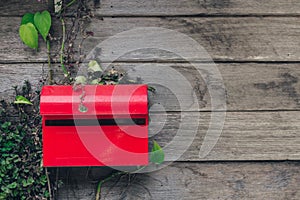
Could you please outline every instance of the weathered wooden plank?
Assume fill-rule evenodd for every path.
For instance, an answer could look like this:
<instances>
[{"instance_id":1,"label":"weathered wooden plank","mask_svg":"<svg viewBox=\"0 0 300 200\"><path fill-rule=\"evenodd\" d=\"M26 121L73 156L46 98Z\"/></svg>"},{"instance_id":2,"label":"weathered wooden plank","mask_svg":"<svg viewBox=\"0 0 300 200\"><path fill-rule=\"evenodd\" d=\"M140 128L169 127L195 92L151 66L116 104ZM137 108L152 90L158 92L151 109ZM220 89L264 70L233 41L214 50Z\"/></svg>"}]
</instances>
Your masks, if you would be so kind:
<instances>
[{"instance_id":1,"label":"weathered wooden plank","mask_svg":"<svg viewBox=\"0 0 300 200\"><path fill-rule=\"evenodd\" d=\"M14 93L14 86L21 86L24 82L26 80L30 81L31 85L32 83L33 88L37 88L40 84L40 80L43 80L47 75L47 69L45 66L45 73L43 69L43 64L22 64L6 65L0 64L0 95L1 99L12 99L15 94Z\"/></svg>"},{"instance_id":2,"label":"weathered wooden plank","mask_svg":"<svg viewBox=\"0 0 300 200\"><path fill-rule=\"evenodd\" d=\"M95 4L97 9L93 12L99 16L175 16L198 15L299 15L300 13L299 9L300 5L297 0L281 1L283 0L272 0L267 3L255 0L250 0L246 2L242 0L224 0L220 1L212 0L203 0L199 1L195 0L185 0L173 1L161 0L155 1L153 0L149 1L143 0L138 2L133 0L126 1L112 0L102 0L99 4ZM34 12L44 10L49 8L49 5L53 3L53 1L38 1L26 0L22 1L18 0L13 0L7 1L1 0L0 4L1 16L19 16L27 12ZM94 1L88 0L88 1L92 9L94 5ZM14 9L16 5L18 5L18 9Z\"/></svg>"},{"instance_id":3,"label":"weathered wooden plank","mask_svg":"<svg viewBox=\"0 0 300 200\"><path fill-rule=\"evenodd\" d=\"M218 127L222 122L221 120L217 121L217 125L213 125L209 128L210 122L214 122L211 118L211 113L200 113L200 116L193 112L185 113L170 113L165 116L161 114L150 114L152 120L149 129L151 138L156 140L160 144L165 147L166 159L171 161L176 160L184 151L184 154L177 160L184 161L207 161L230 160L300 160L300 143L298 131L300 127L299 120L300 122L299 111L293 112L226 112L225 123L219 136ZM209 153L209 146L214 146ZM206 153L209 154L203 158ZM191 146L189 142L192 142Z\"/></svg>"},{"instance_id":4,"label":"weathered wooden plank","mask_svg":"<svg viewBox=\"0 0 300 200\"><path fill-rule=\"evenodd\" d=\"M181 0L174 1L162 0L149 0L151 1L143 0L139 1L131 0L126 1L112 0L102 0L98 8L95 13L102 16L165 16L196 15L268 15L277 14L291 15L300 14L300 6L299 1L295 0L284 1L282 0L272 0L267 3L263 1L253 0L244 1L242 0Z\"/></svg>"},{"instance_id":5,"label":"weathered wooden plank","mask_svg":"<svg viewBox=\"0 0 300 200\"><path fill-rule=\"evenodd\" d=\"M300 106L300 85L299 81L300 73L300 69L298 64L259 64L250 63L234 64L218 63L217 67L222 77L226 92L226 98L225 102L228 110L234 111L257 110L299 110ZM184 105L193 100L192 93L194 92L197 97L198 101L191 104L188 110L197 111L209 111L213 110L211 102L211 95L207 88L206 78L213 65L205 63L200 65L201 70L197 72L192 64L178 63L113 63L117 69L125 71L129 80L136 80L139 76L141 83L150 83L156 82L153 86L157 89L155 94L149 93L151 102L152 103L160 104L167 111L176 111L187 110ZM0 64L0 95L6 97L11 97L13 94L12 86L21 84L22 81L27 79L36 84L42 77L47 75L47 66L45 63L43 73L43 64ZM175 73L180 73L181 77L173 75L169 74L170 72ZM60 74L56 65L52 67L57 70L56 74ZM185 103L180 106L179 101ZM184 81L191 85L187 86ZM169 76L173 76L170 78L165 78Z\"/></svg>"},{"instance_id":6,"label":"weathered wooden plank","mask_svg":"<svg viewBox=\"0 0 300 200\"><path fill-rule=\"evenodd\" d=\"M196 111L196 110L207 111L213 110L211 98L216 98L211 94L220 89L207 88L217 74L211 74L215 66L222 77L224 86L225 86L226 96L225 102L228 110L294 110L300 108L300 84L298 80L300 76L300 69L298 64L266 64L242 63L238 64L228 63L220 63L216 65L206 63L202 63L195 66L191 64L177 63L113 63L116 68L124 70L130 78L134 80L138 77L145 83L155 83L156 93L150 96L153 103L158 103L168 111L180 111L188 109L184 105L193 100L192 93L194 92L198 99L198 105L195 103L190 105L189 110ZM194 68L198 66L198 71ZM186 82L190 83L189 87Z\"/></svg>"},{"instance_id":7,"label":"weathered wooden plank","mask_svg":"<svg viewBox=\"0 0 300 200\"><path fill-rule=\"evenodd\" d=\"M233 17L224 18L220 17L210 18L160 18L154 17L152 18L105 18L102 20L94 18L88 26L88 30L94 33L94 37L89 37L84 44L84 53L89 53L95 46L109 37L126 30L128 30L139 27L159 27L174 30L192 38L204 48L214 60L229 61L299 61L300 53L300 45L298 44L300 32L300 22L298 17L284 17L280 18L268 17L263 18L257 17L245 17L239 18ZM27 62L46 61L47 57L44 42L40 42L40 52L36 52L24 46L20 40L18 34L18 27L20 22L20 18L10 17L0 17L0 23L3 24L0 34L1 49L0 54L0 62ZM204 54L199 55L199 50L194 49L195 45L187 49L186 40L180 41L173 34L159 33L153 30L145 30L144 32L133 31L125 36L122 41L133 42L139 39L150 39L153 47L159 48L162 42L165 41L169 44L175 44L178 51L183 52L187 55L186 58L192 60L207 60L208 56ZM151 49L142 49L130 52L122 56L119 60L127 61L131 60L142 61L172 61L183 60L171 50L171 52L164 51L153 48ZM103 48L101 52L103 57L111 56L119 47L118 43L109 45L114 50ZM53 32L58 33L61 29L60 24L56 23L53 27ZM51 45L57 49L57 44ZM155 35L156 39L150 38Z\"/></svg>"},{"instance_id":8,"label":"weathered wooden plank","mask_svg":"<svg viewBox=\"0 0 300 200\"><path fill-rule=\"evenodd\" d=\"M0 3L0 9L1 11L0 16L21 16L26 13L28 12L32 12L33 13L39 11L46 10L50 8L50 3L53 1L49 0L49 4L48 1L46 1L40 0L42 1L34 0L8 0L10 1L5 0L1 0Z\"/></svg>"},{"instance_id":9,"label":"weathered wooden plank","mask_svg":"<svg viewBox=\"0 0 300 200\"><path fill-rule=\"evenodd\" d=\"M190 200L207 199L296 199L300 198L299 188L300 186L299 163L295 162L288 162L234 163L188 163L175 163L159 171L146 174L139 174L130 178L124 175L121 179L115 178L106 183L102 187L102 199L173 199L177 200L186 199ZM99 180L100 176L89 177L88 181L84 176L78 177L77 171L70 170L69 177L64 176L64 180L65 184L58 190L58 199L74 199L89 200L95 198L96 185L93 181L89 181L90 179Z\"/></svg>"},{"instance_id":10,"label":"weathered wooden plank","mask_svg":"<svg viewBox=\"0 0 300 200\"><path fill-rule=\"evenodd\" d=\"M248 61L295 61L299 60L300 54L299 44L295 41L299 41L300 25L299 18L295 17L285 18L286 17L278 18L268 17L264 18L258 17L250 17L240 18L232 17L224 18L220 17L212 18L195 18L191 17L187 18L171 18L173 17L159 18L154 17L152 18L105 18L101 20L95 19L91 22L89 30L93 32L95 37L91 37L86 42L85 49L87 50L111 36L115 36L107 47L101 47L101 55L104 57L112 57L121 50L128 50L125 55L118 59L123 60L136 60L140 61L145 60L163 61L167 60L172 61L183 60L180 56L184 55L187 60L207 60L209 57L202 50L196 49L198 45L203 47L214 60L231 61L237 60ZM135 51L130 52L126 47L135 47L135 45L141 48ZM116 34L130 29L131 31L118 36ZM142 26L145 29L131 30ZM186 36L191 37L194 41L188 40ZM172 33L170 30L178 31ZM174 54L179 52L181 55ZM151 27L147 29L145 27Z\"/></svg>"}]
</instances>

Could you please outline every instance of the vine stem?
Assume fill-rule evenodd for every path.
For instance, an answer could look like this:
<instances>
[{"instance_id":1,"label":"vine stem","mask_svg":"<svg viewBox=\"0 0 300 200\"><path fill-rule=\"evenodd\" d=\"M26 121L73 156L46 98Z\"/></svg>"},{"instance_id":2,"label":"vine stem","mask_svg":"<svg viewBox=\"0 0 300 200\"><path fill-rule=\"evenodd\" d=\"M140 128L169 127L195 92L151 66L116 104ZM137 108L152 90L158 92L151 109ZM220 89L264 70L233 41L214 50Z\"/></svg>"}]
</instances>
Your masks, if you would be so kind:
<instances>
[{"instance_id":1,"label":"vine stem","mask_svg":"<svg viewBox=\"0 0 300 200\"><path fill-rule=\"evenodd\" d=\"M65 42L66 30L65 23L63 18L61 18L62 30L62 42L60 52L60 63L65 77L68 77L69 75L69 74L64 64L64 55L63 57L64 52Z\"/></svg>"},{"instance_id":2,"label":"vine stem","mask_svg":"<svg viewBox=\"0 0 300 200\"><path fill-rule=\"evenodd\" d=\"M47 180L48 185L49 197L50 200L53 200L52 195L51 187L50 180L47 168L45 168L45 172Z\"/></svg>"},{"instance_id":3,"label":"vine stem","mask_svg":"<svg viewBox=\"0 0 300 200\"><path fill-rule=\"evenodd\" d=\"M122 172L117 172L104 179L100 181L99 182L97 186L96 199L96 200L100 200L101 196L101 187L103 184L104 183L110 180L115 177L121 175L126 174L129 172L120 171Z\"/></svg>"},{"instance_id":4,"label":"vine stem","mask_svg":"<svg viewBox=\"0 0 300 200\"><path fill-rule=\"evenodd\" d=\"M51 62L50 47L50 42L48 38L46 41L47 46L48 62L48 71L49 81L49 85L52 85L53 83L53 71L51 66Z\"/></svg>"},{"instance_id":5,"label":"vine stem","mask_svg":"<svg viewBox=\"0 0 300 200\"><path fill-rule=\"evenodd\" d=\"M72 1L68 3L64 9L68 8L70 6L78 0L72 0Z\"/></svg>"},{"instance_id":6,"label":"vine stem","mask_svg":"<svg viewBox=\"0 0 300 200\"><path fill-rule=\"evenodd\" d=\"M67 4L67 5L63 7L58 11L56 12L59 14L60 14L66 9L75 3L77 0L73 0L71 1ZM60 1L61 5L62 3L62 1ZM57 3L59 2L56 3L55 3L54 7Z\"/></svg>"},{"instance_id":7,"label":"vine stem","mask_svg":"<svg viewBox=\"0 0 300 200\"><path fill-rule=\"evenodd\" d=\"M117 176L122 175L128 174L132 174L140 172L142 170L148 166L143 166L141 167L136 170L132 172L127 172L123 171L117 172L104 179L100 181L99 182L97 186L96 197L96 199L94 200L100 200L101 196L101 186L106 182Z\"/></svg>"}]
</instances>

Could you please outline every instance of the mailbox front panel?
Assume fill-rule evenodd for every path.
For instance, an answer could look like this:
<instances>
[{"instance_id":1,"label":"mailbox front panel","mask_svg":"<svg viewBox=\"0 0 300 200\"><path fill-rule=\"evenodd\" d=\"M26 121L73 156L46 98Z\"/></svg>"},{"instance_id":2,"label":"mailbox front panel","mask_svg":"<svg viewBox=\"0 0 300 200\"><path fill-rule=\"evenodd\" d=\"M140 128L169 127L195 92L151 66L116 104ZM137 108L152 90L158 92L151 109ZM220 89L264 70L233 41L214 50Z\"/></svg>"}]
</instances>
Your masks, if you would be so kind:
<instances>
[{"instance_id":1,"label":"mailbox front panel","mask_svg":"<svg viewBox=\"0 0 300 200\"><path fill-rule=\"evenodd\" d=\"M60 111L53 111L49 108L44 108L44 110L50 110L49 114L43 112L43 164L45 167L70 166L125 166L148 165L148 113L124 113L124 109L120 114L108 114L107 109L105 113L101 113L101 111L97 111L97 115L89 113L81 114L76 113L72 115L54 114ZM52 96L58 100L55 105L60 104L58 95L54 92L46 94ZM41 106L50 106L49 102L45 103L41 102ZM142 102L147 103L144 98L140 97ZM147 90L145 90L145 98L147 98ZM93 99L101 100L101 96ZM94 102L99 105L102 102ZM129 110L135 109L132 106ZM53 90L53 86L50 88Z\"/></svg>"}]
</instances>

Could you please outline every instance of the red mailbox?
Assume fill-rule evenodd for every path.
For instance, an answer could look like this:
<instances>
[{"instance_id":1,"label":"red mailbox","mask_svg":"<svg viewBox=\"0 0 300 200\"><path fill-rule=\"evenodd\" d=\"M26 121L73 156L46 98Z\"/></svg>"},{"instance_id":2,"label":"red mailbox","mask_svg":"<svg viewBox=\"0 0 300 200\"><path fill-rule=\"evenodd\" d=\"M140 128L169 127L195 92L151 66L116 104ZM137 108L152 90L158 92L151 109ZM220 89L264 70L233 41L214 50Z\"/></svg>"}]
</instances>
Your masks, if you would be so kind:
<instances>
[{"instance_id":1,"label":"red mailbox","mask_svg":"<svg viewBox=\"0 0 300 200\"><path fill-rule=\"evenodd\" d=\"M40 113L42 116L43 148L43 164L45 167L58 166L123 166L148 165L148 114L147 85L88 85L75 89L71 86L43 86L40 99ZM79 109L80 105L87 109Z\"/></svg>"}]
</instances>

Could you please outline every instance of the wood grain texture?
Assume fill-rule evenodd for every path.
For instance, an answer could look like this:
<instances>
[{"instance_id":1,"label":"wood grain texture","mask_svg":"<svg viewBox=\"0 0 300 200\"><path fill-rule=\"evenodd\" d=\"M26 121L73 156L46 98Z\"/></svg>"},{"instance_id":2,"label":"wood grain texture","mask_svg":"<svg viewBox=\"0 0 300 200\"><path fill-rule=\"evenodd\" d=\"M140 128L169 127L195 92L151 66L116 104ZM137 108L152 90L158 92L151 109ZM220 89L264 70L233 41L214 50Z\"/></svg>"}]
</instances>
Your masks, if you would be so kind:
<instances>
[{"instance_id":1,"label":"wood grain texture","mask_svg":"<svg viewBox=\"0 0 300 200\"><path fill-rule=\"evenodd\" d=\"M137 1L133 0L124 1L114 0L103 0L98 4L96 4L95 14L99 16L175 16L198 15L274 15L299 15L300 3L296 0L282 1L284 0L271 0L266 3L262 1L254 0L245 1L241 0L223 0L219 1L215 0L184 0L174 1L160 0L156 1L152 0L148 1L144 0ZM35 12L51 8L54 0L42 1L26 0L22 1L18 0L11 0L9 1L1 0L0 3L1 16L20 16L27 12ZM86 1L90 4L91 8L95 5L93 0ZM18 5L18 9L14 9L16 5Z\"/></svg>"},{"instance_id":2,"label":"wood grain texture","mask_svg":"<svg viewBox=\"0 0 300 200\"><path fill-rule=\"evenodd\" d=\"M232 17L224 18L220 17L208 18L197 18L189 17L171 18L173 17L161 18L156 17L150 18L140 18L103 18L103 20L94 18L88 25L87 30L93 32L94 37L89 37L84 43L84 53L88 53L98 44L106 39L123 31L141 27L159 27L174 30L184 34L192 38L207 51L212 59L222 61L299 61L300 53L299 37L300 33L300 22L298 17L284 17L280 18L268 17L263 18L259 17L244 17L240 18ZM38 53L28 48L20 41L18 33L18 27L21 19L17 17L0 17L0 23L3 24L0 34L1 49L0 54L0 62L35 62L39 61L44 62L47 60L46 50L44 42L40 41L40 48ZM183 60L176 54L156 49L144 49L136 51L129 52L119 59L125 61L174 61ZM194 57L196 51L192 48L186 48L185 42L175 41L172 34L168 36L164 36L164 41L169 41L170 44L176 44L180 51L192 55L186 59L193 60L207 60L207 56L201 56ZM123 39L127 41L133 41L144 36L133 32ZM59 22L54 22L53 32L59 36L61 28ZM113 54L113 51L106 52L105 49L101 49L104 57ZM52 49L58 49L58 41L52 44ZM162 42L158 40L151 45L158 45ZM151 35L151 31L145 31ZM160 38L158 33L158 39Z\"/></svg>"},{"instance_id":3,"label":"wood grain texture","mask_svg":"<svg viewBox=\"0 0 300 200\"><path fill-rule=\"evenodd\" d=\"M300 199L299 187L300 185L299 163L293 162L230 163L224 163L175 163L159 171L133 176L129 179L128 176L124 176L120 179L116 178L103 185L102 192L102 200L110 199L114 200L121 199L173 199L178 200L185 199L189 200L208 199L272 199L276 200L283 199ZM66 184L58 191L58 199L66 200L71 199L91 200L95 198L95 192L96 184L90 179L98 180L102 176L96 175L87 180L84 176L78 176L78 170L69 170L69 177L65 176L64 180Z\"/></svg>"},{"instance_id":4,"label":"wood grain texture","mask_svg":"<svg viewBox=\"0 0 300 200\"><path fill-rule=\"evenodd\" d=\"M46 10L52 7L50 5L53 1L51 0L47 1L41 0L42 1L34 0L0 0L0 9L1 11L0 16L21 16L26 13L29 12L36 13L34 12Z\"/></svg>"},{"instance_id":5,"label":"wood grain texture","mask_svg":"<svg viewBox=\"0 0 300 200\"><path fill-rule=\"evenodd\" d=\"M31 84L34 92L35 89L40 89L43 83L47 83L48 69L48 65L40 63L27 63L25 64L0 64L0 99L11 100L15 97L14 86L21 87L25 81L30 81ZM56 75L54 80L56 81L63 76L61 71L58 65L53 64L52 67Z\"/></svg>"},{"instance_id":6,"label":"wood grain texture","mask_svg":"<svg viewBox=\"0 0 300 200\"><path fill-rule=\"evenodd\" d=\"M216 65L222 77L226 92L226 98L224 101L229 111L288 110L300 110L300 81L299 83L300 71L299 64L268 64L242 63L238 64L230 63L220 63ZM197 71L191 64L181 63L114 63L115 68L126 73L127 79L140 81L142 83L152 84L156 89L156 94L149 93L150 97L151 103L163 106L165 111L179 111L183 110L196 111L207 111L216 110L219 108L213 108L211 102L211 94L208 90L207 86L211 80L208 79L209 73L214 65L206 63L200 64L201 70ZM13 93L12 86L19 85L25 80L31 80L33 84L38 83L41 78L47 76L47 65L39 64L29 64L0 64L0 94L4 97L12 97ZM184 107L185 104L180 105L179 102L192 102L193 98L193 92L197 97L198 101L194 102L187 107ZM182 75L179 79L175 78L169 74L170 72ZM56 65L52 67L56 70L57 77L62 72ZM191 85L189 86L185 85L181 78L185 81ZM218 91L218 88L211 90ZM172 77L166 78L167 75Z\"/></svg>"},{"instance_id":7,"label":"wood grain texture","mask_svg":"<svg viewBox=\"0 0 300 200\"><path fill-rule=\"evenodd\" d=\"M29 80L33 87L34 88L38 88L38 86L43 78L46 78L47 72L47 67L45 72L44 72L42 64L28 64L4 65L0 64L0 98L3 99L12 99L14 96L14 86L20 86L25 82L23 81Z\"/></svg>"},{"instance_id":8,"label":"wood grain texture","mask_svg":"<svg viewBox=\"0 0 300 200\"><path fill-rule=\"evenodd\" d=\"M215 77L217 74L212 75L214 67L218 69L225 87L226 97L223 102L226 102L227 110L233 111L254 110L296 110L300 108L300 85L298 81L300 74L299 64L265 64L243 63L238 64L230 63L219 63L215 65L207 63L198 63L197 69L192 64L178 63L114 63L113 65L117 68L125 71L129 78L133 80L140 78L142 83L152 83L156 90L154 95L150 94L153 102L164 106L166 111L180 111L185 110L185 107L180 105L181 102L191 102L193 93L197 96L198 104L194 103L187 109L191 111L204 111L219 110L219 108L213 108L211 102L214 97L212 93L219 91L219 88L207 88L211 83L217 80ZM185 81L189 83L190 87L186 85Z\"/></svg>"},{"instance_id":9,"label":"wood grain texture","mask_svg":"<svg viewBox=\"0 0 300 200\"><path fill-rule=\"evenodd\" d=\"M264 18L258 17L252 17L238 18L234 17L222 18L195 18L191 17L187 18L174 18L170 17L162 18L144 18L104 18L101 20L94 19L89 26L95 37L88 40L85 46L86 50L111 36L115 36L118 33L140 27L156 27L174 30L185 35L190 37L203 47L214 60L229 61L295 61L299 60L300 54L298 40L299 42L300 24L298 18L278 18L268 17ZM131 42L148 39L146 38L156 35L149 43L155 48L150 49L143 49L126 54L120 58L120 60L155 61L173 61L184 60L173 52L169 52L157 49L161 46L161 43L168 41L168 44L176 44L178 51L187 53L186 58L190 60L207 60L208 58L204 53L194 58L199 49L194 50L195 44L187 47L187 40L178 40L178 38L174 37L175 33L165 33L161 29L159 33L155 30L145 30L142 32L132 31L126 35L122 34L123 41ZM109 51L103 47L101 53L105 56L116 53L113 50ZM117 40L116 44L111 44L118 48L118 44L121 40Z\"/></svg>"},{"instance_id":10,"label":"wood grain texture","mask_svg":"<svg viewBox=\"0 0 300 200\"><path fill-rule=\"evenodd\" d=\"M300 3L296 0L285 1L281 0L272 0L267 2L256 0L250 0L246 1L240 0L179 0L175 1L161 0L142 0L138 1L132 0L125 1L113 0L102 0L100 3L98 8L95 13L101 16L158 16L203 15L270 15L274 14L279 15L291 15L300 14Z\"/></svg>"},{"instance_id":11,"label":"wood grain texture","mask_svg":"<svg viewBox=\"0 0 300 200\"><path fill-rule=\"evenodd\" d=\"M227 112L225 122L219 137L216 126L209 127L209 123L212 122L211 117L211 113L200 113L200 116L195 113L170 113L165 116L161 114L150 114L152 120L150 126L149 135L165 148L166 156L166 160L172 161L175 160L184 152L183 156L178 159L181 161L207 161L230 160L234 161L245 160L300 160L299 130L300 126L299 121L299 112ZM214 147L206 157L200 157L200 151L209 151L205 148L210 144ZM223 121L216 121L220 124Z\"/></svg>"}]
</instances>

